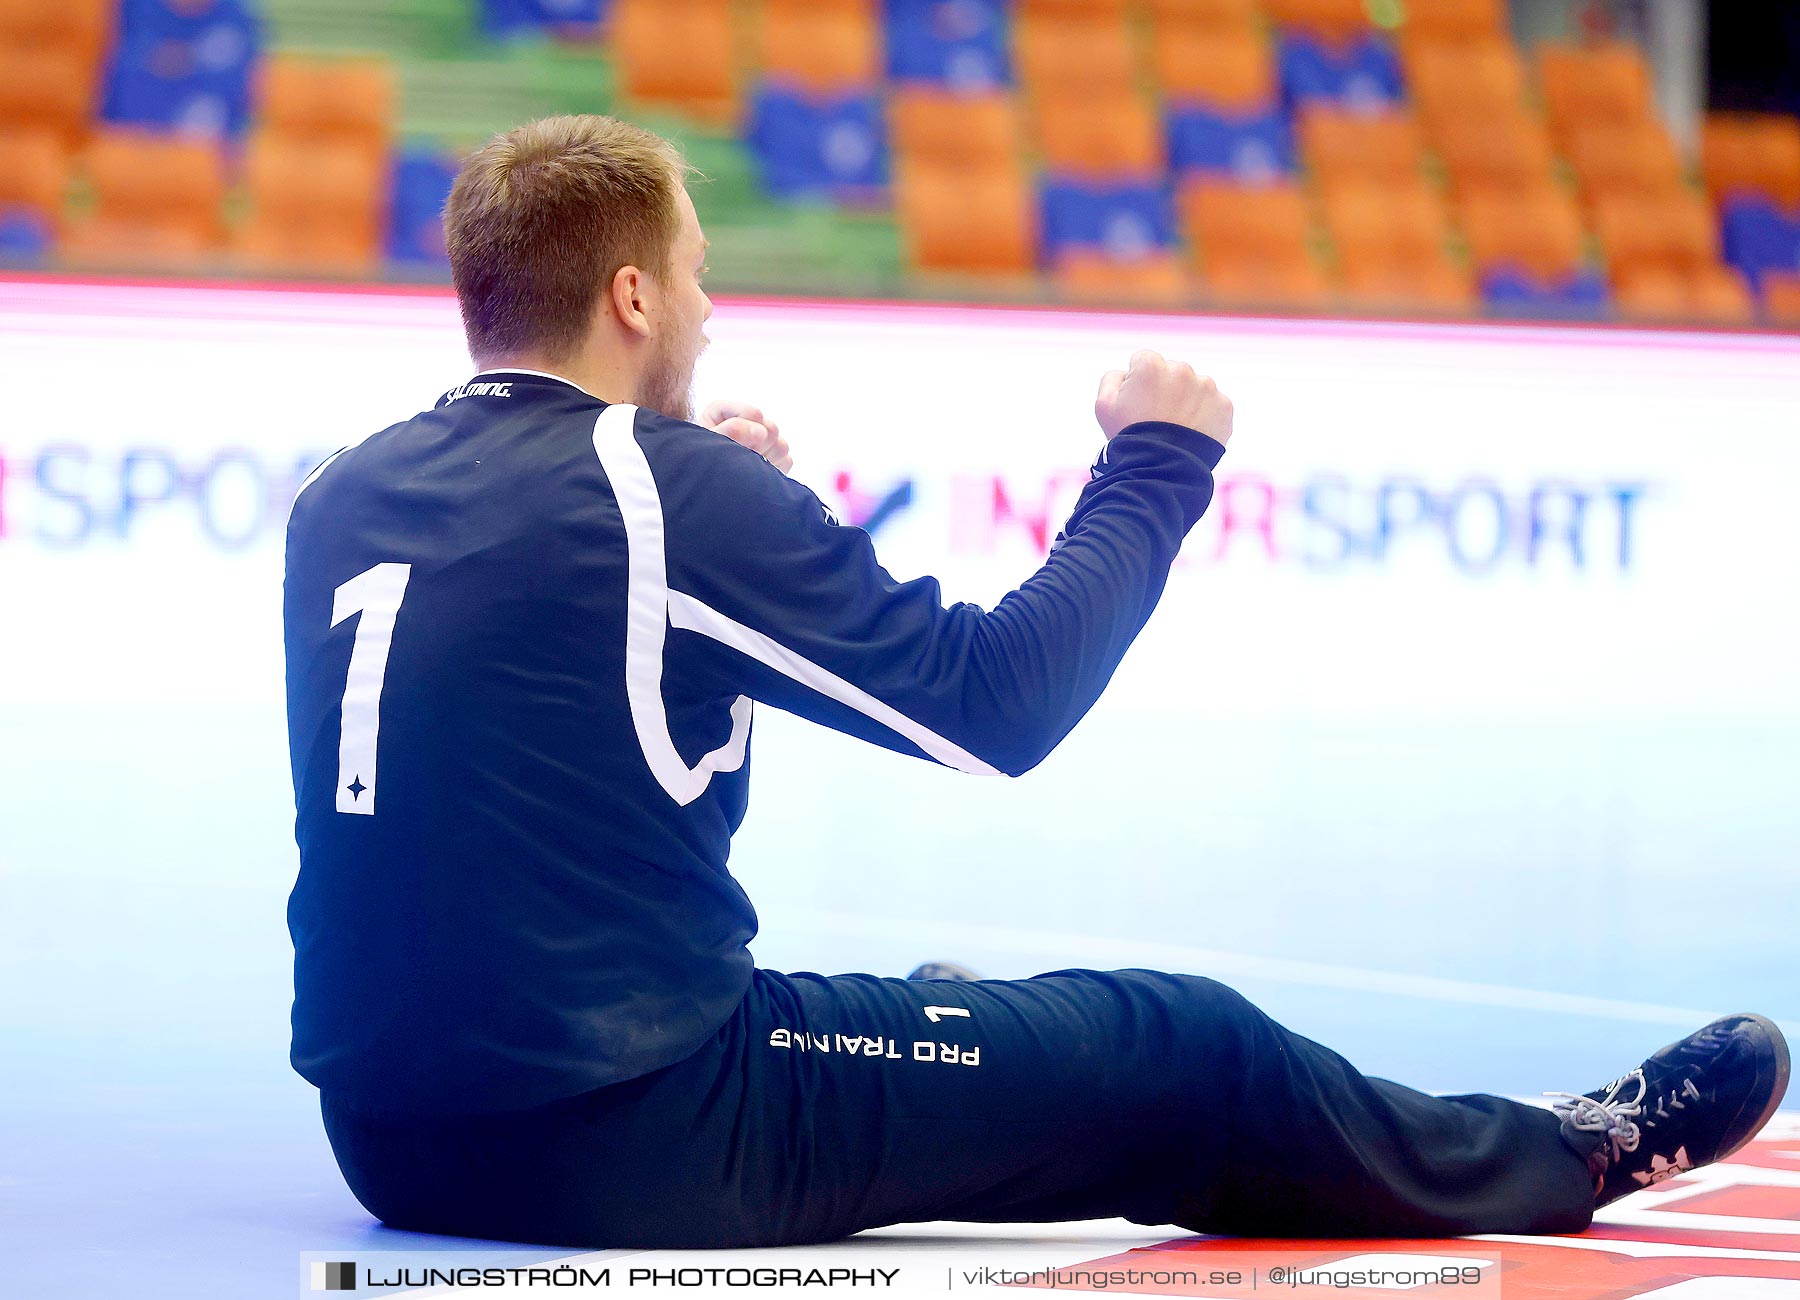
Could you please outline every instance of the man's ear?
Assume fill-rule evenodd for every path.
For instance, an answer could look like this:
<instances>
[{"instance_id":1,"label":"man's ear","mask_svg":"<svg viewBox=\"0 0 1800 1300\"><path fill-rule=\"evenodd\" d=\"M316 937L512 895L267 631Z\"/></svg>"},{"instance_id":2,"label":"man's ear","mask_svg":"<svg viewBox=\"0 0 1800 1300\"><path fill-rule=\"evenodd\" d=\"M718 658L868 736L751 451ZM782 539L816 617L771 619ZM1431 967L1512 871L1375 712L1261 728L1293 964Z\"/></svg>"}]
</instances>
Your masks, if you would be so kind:
<instances>
[{"instance_id":1,"label":"man's ear","mask_svg":"<svg viewBox=\"0 0 1800 1300\"><path fill-rule=\"evenodd\" d=\"M652 298L655 288L649 277L632 265L624 265L616 272L610 287L609 304L613 313L627 330L647 338L651 331L648 313L653 305Z\"/></svg>"}]
</instances>

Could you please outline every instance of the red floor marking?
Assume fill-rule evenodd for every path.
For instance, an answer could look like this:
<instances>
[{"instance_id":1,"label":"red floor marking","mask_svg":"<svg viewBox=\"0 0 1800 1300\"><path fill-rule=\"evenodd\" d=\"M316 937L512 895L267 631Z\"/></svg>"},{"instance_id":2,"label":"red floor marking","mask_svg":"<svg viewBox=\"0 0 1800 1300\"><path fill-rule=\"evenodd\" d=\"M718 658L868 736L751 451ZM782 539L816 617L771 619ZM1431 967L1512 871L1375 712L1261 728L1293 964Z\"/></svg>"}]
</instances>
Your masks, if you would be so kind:
<instances>
[{"instance_id":1,"label":"red floor marking","mask_svg":"<svg viewBox=\"0 0 1800 1300\"><path fill-rule=\"evenodd\" d=\"M1743 1251L1800 1253L1800 1236L1785 1234L1748 1233L1727 1228L1713 1229L1658 1227L1650 1228L1595 1224L1579 1238L1600 1241L1650 1241L1669 1245L1706 1247Z\"/></svg>"},{"instance_id":2,"label":"red floor marking","mask_svg":"<svg viewBox=\"0 0 1800 1300\"><path fill-rule=\"evenodd\" d=\"M1643 1189L1643 1193L1646 1197L1653 1198L1680 1190L1691 1190L1697 1180L1691 1177L1677 1176Z\"/></svg>"},{"instance_id":3,"label":"red floor marking","mask_svg":"<svg viewBox=\"0 0 1800 1300\"><path fill-rule=\"evenodd\" d=\"M1738 1186L1724 1188L1687 1197L1671 1208L1686 1212L1800 1221L1800 1187L1772 1187Z\"/></svg>"},{"instance_id":4,"label":"red floor marking","mask_svg":"<svg viewBox=\"0 0 1800 1300\"><path fill-rule=\"evenodd\" d=\"M1731 1276L1800 1281L1800 1262L1681 1257L1641 1259L1599 1251L1560 1248L1555 1246L1429 1239L1411 1240L1382 1239L1307 1243L1279 1240L1197 1239L1132 1251L1059 1269L1065 1277L1072 1268L1195 1274L1195 1282L1162 1285L1140 1280L1129 1287L1136 1294L1215 1297L1222 1300L1265 1300L1274 1295L1332 1294L1331 1285L1300 1288L1272 1283L1266 1273L1273 1262L1300 1269L1331 1269L1359 1256L1402 1254L1462 1257L1500 1261L1499 1287L1437 1284L1400 1288L1357 1286L1353 1293L1358 1297L1431 1300L1460 1296L1464 1300L1629 1300L1698 1276ZM1226 1268L1245 1273L1255 1263L1263 1275L1233 1283L1216 1280ZM1061 1279L1055 1290L1102 1290Z\"/></svg>"},{"instance_id":5,"label":"red floor marking","mask_svg":"<svg viewBox=\"0 0 1800 1300\"><path fill-rule=\"evenodd\" d=\"M1355 1287L1357 1297L1429 1300L1504 1296L1504 1300L1627 1300L1647 1296L1695 1277L1740 1277L1787 1281L1800 1287L1800 1187L1771 1187L1743 1184L1698 1194L1669 1205L1667 1210L1795 1222L1793 1232L1747 1233L1732 1230L1680 1229L1597 1224L1579 1237L1546 1237L1537 1242L1516 1244L1462 1239L1309 1241L1188 1237L1059 1269L1122 1270L1193 1274L1195 1280L1162 1284L1140 1281L1129 1287L1134 1293L1264 1300L1279 1294L1299 1296L1302 1289L1271 1283L1266 1273L1271 1263L1300 1268L1328 1268L1358 1256L1403 1254L1498 1260L1500 1289L1436 1284L1407 1288ZM1575 1244L1613 1241L1755 1252L1739 1259L1680 1254L1647 1259ZM1754 1144L1727 1164L1800 1171L1800 1162L1773 1158L1774 1150L1793 1150L1792 1139ZM1061 1280L1056 1290L1106 1290ZM1243 1275L1236 1281L1222 1280L1231 1269ZM1248 1274L1253 1266L1263 1272L1254 1282ZM1635 1204L1655 1208L1648 1196ZM1304 1289L1322 1295L1334 1288Z\"/></svg>"}]
</instances>

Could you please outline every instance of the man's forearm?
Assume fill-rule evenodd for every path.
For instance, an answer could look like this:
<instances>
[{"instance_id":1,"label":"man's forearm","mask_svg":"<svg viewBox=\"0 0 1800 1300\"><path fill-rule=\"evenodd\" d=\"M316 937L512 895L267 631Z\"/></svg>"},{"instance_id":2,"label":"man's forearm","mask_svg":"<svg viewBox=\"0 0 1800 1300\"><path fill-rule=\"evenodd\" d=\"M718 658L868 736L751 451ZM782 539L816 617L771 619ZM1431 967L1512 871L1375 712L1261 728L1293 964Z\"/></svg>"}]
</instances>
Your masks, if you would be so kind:
<instances>
[{"instance_id":1,"label":"man's forearm","mask_svg":"<svg viewBox=\"0 0 1800 1300\"><path fill-rule=\"evenodd\" d=\"M985 732L976 750L999 769L1016 775L1040 762L1094 704L1157 603L1183 539L1211 501L1212 471L1225 448L1204 435L1172 425L1147 423L1133 426L1111 442L1043 568L981 620L969 667L978 677L992 673L1007 684L991 694L996 714L981 727L980 692L970 696L971 722Z\"/></svg>"}]
</instances>

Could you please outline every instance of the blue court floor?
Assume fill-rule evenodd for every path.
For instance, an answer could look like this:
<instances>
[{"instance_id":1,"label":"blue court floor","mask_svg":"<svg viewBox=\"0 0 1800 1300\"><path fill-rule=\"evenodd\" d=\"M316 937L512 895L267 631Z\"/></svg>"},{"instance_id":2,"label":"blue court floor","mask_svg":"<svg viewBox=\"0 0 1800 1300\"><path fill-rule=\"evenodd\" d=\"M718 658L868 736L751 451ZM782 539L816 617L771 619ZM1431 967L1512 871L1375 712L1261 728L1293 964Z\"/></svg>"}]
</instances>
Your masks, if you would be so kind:
<instances>
[{"instance_id":1,"label":"blue court floor","mask_svg":"<svg viewBox=\"0 0 1800 1300\"><path fill-rule=\"evenodd\" d=\"M1800 1039L1797 767L1786 737L1638 731L1599 739L1532 726L1363 736L1351 730L1301 735L1226 723L1188 763L1118 761L1145 748L1139 722L1096 715L1057 769L997 788L857 747L777 718L759 719L753 808L732 864L762 910L761 963L787 969L903 971L925 957L952 957L1004 978L1068 966L1157 966L1211 975L1239 988L1288 1025L1343 1052L1367 1071L1435 1091L1538 1092L1592 1088L1717 1011L1762 1010ZM481 1243L423 1242L375 1226L344 1190L319 1128L315 1095L285 1064L291 953L282 912L294 865L281 717L272 710L114 707L84 717L65 708L13 711L0 752L0 788L11 792L0 828L0 1221L9 1296L252 1297L294 1295L305 1252L483 1249ZM1085 1259L1173 1236L1116 1224L978 1233L979 1241ZM917 1250L976 1229L891 1230Z\"/></svg>"}]
</instances>

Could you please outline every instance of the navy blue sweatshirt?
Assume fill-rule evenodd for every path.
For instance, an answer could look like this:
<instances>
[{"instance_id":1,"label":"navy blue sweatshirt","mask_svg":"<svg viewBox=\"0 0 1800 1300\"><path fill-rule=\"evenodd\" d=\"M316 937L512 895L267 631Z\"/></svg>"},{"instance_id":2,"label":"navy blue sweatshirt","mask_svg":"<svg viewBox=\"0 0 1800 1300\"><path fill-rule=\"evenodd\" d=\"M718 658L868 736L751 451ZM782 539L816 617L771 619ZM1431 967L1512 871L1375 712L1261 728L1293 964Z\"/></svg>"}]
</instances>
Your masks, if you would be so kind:
<instances>
[{"instance_id":1,"label":"navy blue sweatshirt","mask_svg":"<svg viewBox=\"0 0 1800 1300\"><path fill-rule=\"evenodd\" d=\"M301 488L288 528L284 610L290 743L301 867L287 913L296 954L292 1063L305 1078L357 1108L394 1115L470 1114L530 1107L644 1074L687 1056L731 1015L751 979L755 910L726 867L730 840L746 809L752 700L766 703L887 747L976 773L1020 774L1040 762L1093 704L1157 601L1182 540L1208 504L1221 445L1190 428L1137 423L1108 444L1046 564L993 609L943 604L936 580L894 581L860 529L839 525L815 494L721 434L626 405L608 405L554 376L507 370L478 376L423 413L332 457Z\"/></svg>"}]
</instances>

